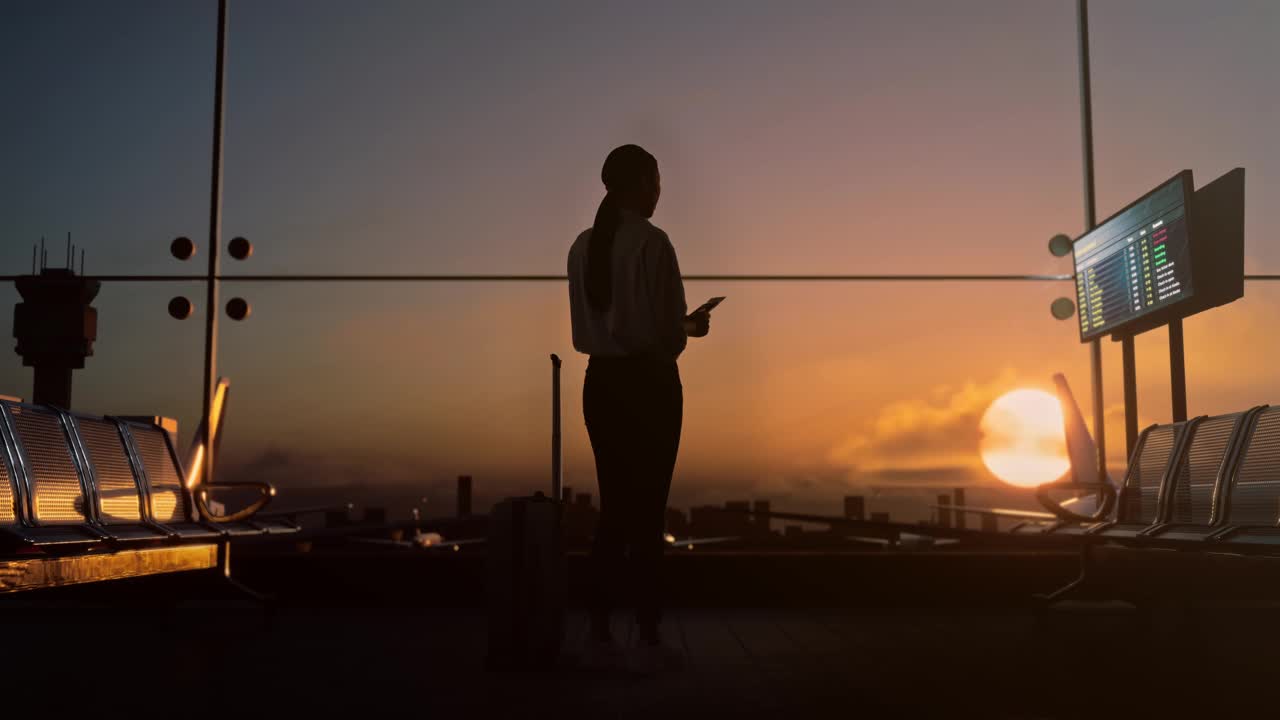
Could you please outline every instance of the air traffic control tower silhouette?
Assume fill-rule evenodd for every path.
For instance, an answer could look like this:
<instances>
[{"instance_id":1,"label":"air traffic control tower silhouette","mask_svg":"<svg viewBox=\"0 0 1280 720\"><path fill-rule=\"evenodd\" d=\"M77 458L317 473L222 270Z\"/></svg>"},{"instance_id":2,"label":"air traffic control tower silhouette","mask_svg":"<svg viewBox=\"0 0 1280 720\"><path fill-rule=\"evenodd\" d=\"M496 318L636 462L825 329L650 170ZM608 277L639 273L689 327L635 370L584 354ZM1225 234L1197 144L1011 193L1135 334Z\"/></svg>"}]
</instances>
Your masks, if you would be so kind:
<instances>
[{"instance_id":1,"label":"air traffic control tower silhouette","mask_svg":"<svg viewBox=\"0 0 1280 720\"><path fill-rule=\"evenodd\" d=\"M39 273L17 277L14 283L23 300L14 307L13 334L17 341L16 352L22 356L24 366L34 367L32 403L71 408L72 371L84 367L85 358L93 354L93 347L97 334L97 310L90 306L100 289L100 282L76 274L72 266L72 252L69 245L67 268L43 267L44 253Z\"/></svg>"}]
</instances>

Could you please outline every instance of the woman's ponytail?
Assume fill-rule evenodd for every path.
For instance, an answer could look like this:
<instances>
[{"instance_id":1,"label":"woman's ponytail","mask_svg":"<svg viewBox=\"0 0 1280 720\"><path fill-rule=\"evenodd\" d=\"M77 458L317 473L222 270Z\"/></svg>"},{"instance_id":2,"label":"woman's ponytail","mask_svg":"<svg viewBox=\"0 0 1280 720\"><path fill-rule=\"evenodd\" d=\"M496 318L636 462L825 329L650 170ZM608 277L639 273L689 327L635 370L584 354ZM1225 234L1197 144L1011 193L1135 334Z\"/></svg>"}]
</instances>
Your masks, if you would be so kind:
<instances>
[{"instance_id":1,"label":"woman's ponytail","mask_svg":"<svg viewBox=\"0 0 1280 720\"><path fill-rule=\"evenodd\" d=\"M612 252L614 240L621 218L614 196L607 191L597 210L589 240L586 268L586 291L588 302L592 309L604 312L610 308L612 297Z\"/></svg>"},{"instance_id":2,"label":"woman's ponytail","mask_svg":"<svg viewBox=\"0 0 1280 720\"><path fill-rule=\"evenodd\" d=\"M655 157L637 145L629 144L614 149L607 157L601 172L601 178L606 188L606 193L597 210L588 244L586 268L586 292L589 306L596 311L606 311L611 307L613 282L612 273L612 256L615 237L621 221L619 194L640 189L644 183L656 181L658 168Z\"/></svg>"}]
</instances>

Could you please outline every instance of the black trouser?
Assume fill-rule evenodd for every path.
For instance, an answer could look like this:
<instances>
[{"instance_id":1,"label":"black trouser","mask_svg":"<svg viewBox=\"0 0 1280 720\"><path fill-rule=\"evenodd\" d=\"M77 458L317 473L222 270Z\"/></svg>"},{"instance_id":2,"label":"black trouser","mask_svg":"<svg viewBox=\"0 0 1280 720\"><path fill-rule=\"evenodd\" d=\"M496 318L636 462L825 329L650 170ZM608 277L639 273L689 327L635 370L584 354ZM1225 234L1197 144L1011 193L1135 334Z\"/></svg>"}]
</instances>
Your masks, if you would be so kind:
<instances>
[{"instance_id":1,"label":"black trouser","mask_svg":"<svg viewBox=\"0 0 1280 720\"><path fill-rule=\"evenodd\" d=\"M644 631L655 631L661 614L660 562L666 545L663 539L666 505L681 434L683 395L676 361L637 357L616 358L592 357L587 368L583 397L584 415L596 462L600 501L600 515L592 550L593 581L592 614L596 632L605 631L627 550L631 551L629 579L635 598L637 619Z\"/></svg>"}]
</instances>

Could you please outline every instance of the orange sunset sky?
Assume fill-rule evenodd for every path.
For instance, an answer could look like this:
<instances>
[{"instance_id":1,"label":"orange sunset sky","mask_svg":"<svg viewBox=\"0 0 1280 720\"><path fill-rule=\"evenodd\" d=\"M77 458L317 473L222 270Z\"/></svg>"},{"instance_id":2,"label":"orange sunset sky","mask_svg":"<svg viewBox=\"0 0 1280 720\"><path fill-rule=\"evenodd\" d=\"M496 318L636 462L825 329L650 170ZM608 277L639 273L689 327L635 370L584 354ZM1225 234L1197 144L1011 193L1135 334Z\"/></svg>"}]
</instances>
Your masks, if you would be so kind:
<instances>
[{"instance_id":1,"label":"orange sunset sky","mask_svg":"<svg viewBox=\"0 0 1280 720\"><path fill-rule=\"evenodd\" d=\"M595 213L603 155L625 141L645 145L660 161L664 195L653 221L672 236L684 273L1070 273L1070 263L1045 251L1051 234L1083 232L1075 11L1071 2L908 2L695 4L298 2L236 3L229 37L224 231L256 243L247 263L225 260L225 273L562 273L568 245ZM681 362L687 408L673 504L766 496L790 508L832 510L843 493L996 484L978 459L979 417L997 395L1017 387L1050 387L1050 374L1064 371L1090 419L1088 357L1074 323L1052 320L1048 303L1073 291L1070 282L886 283L728 283L686 282L690 305L725 294L708 338L693 341ZM565 356L566 484L593 490L593 472L579 405L584 358L571 352L566 288L560 283L272 285L226 282L221 293L250 300L254 316L221 328L221 370L233 379L225 470L294 485L417 487L443 494L457 473L475 474L482 496L542 486L549 450L549 352ZM57 262L67 230L86 251L89 273L201 273L205 259L214 3L20 3L1 31L0 265L5 275L30 271L30 244L49 235ZM1280 52L1272 41L1280 11L1272 2L1131 1L1092 8L1098 216L1102 218L1185 166L1201 186L1236 165L1248 168L1247 271L1280 273L1280 248L1270 214L1280 202ZM77 405L88 411L176 415L187 437L198 415L202 287L181 283L109 284L101 291L98 351L77 378ZM1280 283L1250 283L1239 303L1187 321L1189 401L1192 414L1230 411L1280 398L1272 321L1280 307ZM1166 334L1158 330L1138 339L1141 423L1169 420ZM1105 346L1109 455L1123 466L1118 346ZM29 394L30 373L13 353L0 354L0 393ZM196 238L201 253L185 267L165 251L176 234ZM197 300L197 320L171 321L164 309L175 293ZM0 305L18 299L5 283Z\"/></svg>"}]
</instances>

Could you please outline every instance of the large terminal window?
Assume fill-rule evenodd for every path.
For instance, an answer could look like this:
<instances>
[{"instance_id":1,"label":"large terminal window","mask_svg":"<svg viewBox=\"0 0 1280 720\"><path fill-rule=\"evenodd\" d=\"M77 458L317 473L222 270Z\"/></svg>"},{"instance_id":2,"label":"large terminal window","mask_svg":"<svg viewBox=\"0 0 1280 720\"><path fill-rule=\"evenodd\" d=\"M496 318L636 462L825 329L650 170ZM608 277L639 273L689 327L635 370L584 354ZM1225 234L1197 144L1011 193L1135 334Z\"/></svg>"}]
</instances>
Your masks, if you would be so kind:
<instances>
[{"instance_id":1,"label":"large terminal window","mask_svg":"<svg viewBox=\"0 0 1280 720\"><path fill-rule=\"evenodd\" d=\"M1187 210L1192 183L1189 171L1184 171L1108 219L1073 243L1081 340L1086 341L1105 333L1119 330L1134 320L1191 297L1193 292Z\"/></svg>"}]
</instances>

